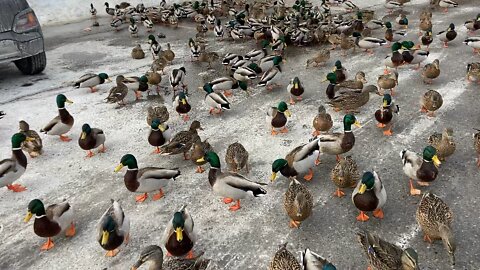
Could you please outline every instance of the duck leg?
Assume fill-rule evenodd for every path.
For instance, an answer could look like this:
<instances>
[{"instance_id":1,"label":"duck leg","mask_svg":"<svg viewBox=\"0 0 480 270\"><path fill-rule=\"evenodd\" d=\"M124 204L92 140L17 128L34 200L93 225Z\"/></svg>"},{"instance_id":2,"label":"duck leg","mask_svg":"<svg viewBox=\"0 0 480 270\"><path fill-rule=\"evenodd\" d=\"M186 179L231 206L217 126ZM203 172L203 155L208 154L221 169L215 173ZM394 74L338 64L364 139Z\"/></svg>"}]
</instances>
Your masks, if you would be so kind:
<instances>
[{"instance_id":1,"label":"duck leg","mask_svg":"<svg viewBox=\"0 0 480 270\"><path fill-rule=\"evenodd\" d=\"M53 248L54 246L54 244L51 238L49 236L47 239L47 243L46 241L41 247L41 250L49 250Z\"/></svg>"},{"instance_id":2,"label":"duck leg","mask_svg":"<svg viewBox=\"0 0 480 270\"><path fill-rule=\"evenodd\" d=\"M275 128L272 127L271 131L271 135L274 136L278 135L279 132L276 131Z\"/></svg>"},{"instance_id":3,"label":"duck leg","mask_svg":"<svg viewBox=\"0 0 480 270\"><path fill-rule=\"evenodd\" d=\"M186 258L187 259L194 259L195 257L195 256L192 250L191 250L187 253Z\"/></svg>"},{"instance_id":4,"label":"duck leg","mask_svg":"<svg viewBox=\"0 0 480 270\"><path fill-rule=\"evenodd\" d=\"M231 90L224 90L223 94L225 95L223 96L230 97L233 95L233 94Z\"/></svg>"},{"instance_id":5,"label":"duck leg","mask_svg":"<svg viewBox=\"0 0 480 270\"><path fill-rule=\"evenodd\" d=\"M346 195L345 194L340 188L337 188L337 189L334 193L333 195L340 198Z\"/></svg>"},{"instance_id":6,"label":"duck leg","mask_svg":"<svg viewBox=\"0 0 480 270\"><path fill-rule=\"evenodd\" d=\"M160 188L159 192L155 194L152 196L152 200L155 201L161 199L163 196L164 198L164 193L162 189Z\"/></svg>"},{"instance_id":7,"label":"duck leg","mask_svg":"<svg viewBox=\"0 0 480 270\"><path fill-rule=\"evenodd\" d=\"M146 193L142 194L144 195L139 195L135 197L136 201L137 202L141 203L145 201L148 197L148 194Z\"/></svg>"},{"instance_id":8,"label":"duck leg","mask_svg":"<svg viewBox=\"0 0 480 270\"><path fill-rule=\"evenodd\" d=\"M155 150L151 153L154 154L159 154L163 151L160 150L160 147L156 146L158 147L155 147Z\"/></svg>"},{"instance_id":9,"label":"duck leg","mask_svg":"<svg viewBox=\"0 0 480 270\"><path fill-rule=\"evenodd\" d=\"M417 183L421 186L428 186L431 184L428 182L417 181Z\"/></svg>"},{"instance_id":10,"label":"duck leg","mask_svg":"<svg viewBox=\"0 0 480 270\"><path fill-rule=\"evenodd\" d=\"M385 218L384 217L384 214L382 209L376 209L373 213L374 217L381 219Z\"/></svg>"},{"instance_id":11,"label":"duck leg","mask_svg":"<svg viewBox=\"0 0 480 270\"><path fill-rule=\"evenodd\" d=\"M98 153L105 153L106 152L106 148L104 144L103 143L101 147L98 151Z\"/></svg>"},{"instance_id":12,"label":"duck leg","mask_svg":"<svg viewBox=\"0 0 480 270\"><path fill-rule=\"evenodd\" d=\"M67 237L73 237L76 233L76 229L74 224L73 221L70 225L70 227L66 230L65 235Z\"/></svg>"},{"instance_id":13,"label":"duck leg","mask_svg":"<svg viewBox=\"0 0 480 270\"><path fill-rule=\"evenodd\" d=\"M385 126L386 125L382 123L378 123L377 126L379 128L384 128Z\"/></svg>"},{"instance_id":14,"label":"duck leg","mask_svg":"<svg viewBox=\"0 0 480 270\"><path fill-rule=\"evenodd\" d=\"M234 200L231 198L226 197L226 198L223 199L223 201L225 204L229 204L233 202Z\"/></svg>"},{"instance_id":15,"label":"duck leg","mask_svg":"<svg viewBox=\"0 0 480 270\"><path fill-rule=\"evenodd\" d=\"M320 135L321 135L321 131L315 130L312 132L312 136L316 137Z\"/></svg>"},{"instance_id":16,"label":"duck leg","mask_svg":"<svg viewBox=\"0 0 480 270\"><path fill-rule=\"evenodd\" d=\"M97 90L95 87L90 87L91 93L95 93Z\"/></svg>"},{"instance_id":17,"label":"duck leg","mask_svg":"<svg viewBox=\"0 0 480 270\"><path fill-rule=\"evenodd\" d=\"M186 123L190 118L188 114L184 114L183 117L183 119Z\"/></svg>"},{"instance_id":18,"label":"duck leg","mask_svg":"<svg viewBox=\"0 0 480 270\"><path fill-rule=\"evenodd\" d=\"M299 228L299 227L301 223L302 222L298 221L290 220L289 223L289 227L292 228Z\"/></svg>"},{"instance_id":19,"label":"duck leg","mask_svg":"<svg viewBox=\"0 0 480 270\"><path fill-rule=\"evenodd\" d=\"M288 129L285 127L284 127L279 131L282 133L288 133Z\"/></svg>"},{"instance_id":20,"label":"duck leg","mask_svg":"<svg viewBox=\"0 0 480 270\"><path fill-rule=\"evenodd\" d=\"M236 211L240 209L241 208L240 204L240 200L237 200L237 203L229 208L230 211Z\"/></svg>"},{"instance_id":21,"label":"duck leg","mask_svg":"<svg viewBox=\"0 0 480 270\"><path fill-rule=\"evenodd\" d=\"M290 96L290 100L289 103L290 105L294 105L295 103L295 102L292 96Z\"/></svg>"},{"instance_id":22,"label":"duck leg","mask_svg":"<svg viewBox=\"0 0 480 270\"><path fill-rule=\"evenodd\" d=\"M87 153L86 158L90 158L94 156L95 154L90 150L88 150Z\"/></svg>"},{"instance_id":23,"label":"duck leg","mask_svg":"<svg viewBox=\"0 0 480 270\"><path fill-rule=\"evenodd\" d=\"M195 172L198 173L204 173L205 172L205 168L204 170L201 166L197 166L197 168Z\"/></svg>"},{"instance_id":24,"label":"duck leg","mask_svg":"<svg viewBox=\"0 0 480 270\"><path fill-rule=\"evenodd\" d=\"M339 162L340 161L342 157L340 155L336 155L336 161Z\"/></svg>"},{"instance_id":25,"label":"duck leg","mask_svg":"<svg viewBox=\"0 0 480 270\"><path fill-rule=\"evenodd\" d=\"M7 185L7 189L10 190L12 190L14 192L21 192L26 190L26 187L23 186L19 184L9 184L11 185Z\"/></svg>"},{"instance_id":26,"label":"duck leg","mask_svg":"<svg viewBox=\"0 0 480 270\"><path fill-rule=\"evenodd\" d=\"M360 214L356 217L357 221L365 222L369 220L369 217L362 211L360 211Z\"/></svg>"},{"instance_id":27,"label":"duck leg","mask_svg":"<svg viewBox=\"0 0 480 270\"><path fill-rule=\"evenodd\" d=\"M311 181L313 177L313 171L310 167L309 171L310 172L303 177L306 181Z\"/></svg>"},{"instance_id":28,"label":"duck leg","mask_svg":"<svg viewBox=\"0 0 480 270\"><path fill-rule=\"evenodd\" d=\"M431 243L433 243L432 239L426 234L424 234L424 241Z\"/></svg>"},{"instance_id":29,"label":"duck leg","mask_svg":"<svg viewBox=\"0 0 480 270\"><path fill-rule=\"evenodd\" d=\"M72 139L65 135L60 135L59 137L61 141L68 142L72 140Z\"/></svg>"},{"instance_id":30,"label":"duck leg","mask_svg":"<svg viewBox=\"0 0 480 270\"><path fill-rule=\"evenodd\" d=\"M383 134L386 136L391 136L393 135L392 128L392 123L390 123L385 126L387 129L383 131Z\"/></svg>"},{"instance_id":31,"label":"duck leg","mask_svg":"<svg viewBox=\"0 0 480 270\"><path fill-rule=\"evenodd\" d=\"M109 251L104 255L107 257L114 257L119 253L119 249L115 249L110 251Z\"/></svg>"},{"instance_id":32,"label":"duck leg","mask_svg":"<svg viewBox=\"0 0 480 270\"><path fill-rule=\"evenodd\" d=\"M413 181L412 179L409 180L410 188L410 193L412 196L416 195L420 195L421 193L422 192L418 189L414 188Z\"/></svg>"}]
</instances>

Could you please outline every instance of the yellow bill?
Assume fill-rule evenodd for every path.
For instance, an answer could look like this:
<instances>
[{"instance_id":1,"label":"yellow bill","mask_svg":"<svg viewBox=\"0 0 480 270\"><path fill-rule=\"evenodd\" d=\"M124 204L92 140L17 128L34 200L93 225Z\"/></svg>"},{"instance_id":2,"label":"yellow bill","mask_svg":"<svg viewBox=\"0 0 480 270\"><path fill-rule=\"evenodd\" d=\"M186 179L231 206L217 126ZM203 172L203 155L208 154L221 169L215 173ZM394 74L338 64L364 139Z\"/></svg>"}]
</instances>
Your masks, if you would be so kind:
<instances>
[{"instance_id":1,"label":"yellow bill","mask_svg":"<svg viewBox=\"0 0 480 270\"><path fill-rule=\"evenodd\" d=\"M181 242L183 239L183 229L179 227L177 228L176 229L176 238L178 242Z\"/></svg>"},{"instance_id":2,"label":"yellow bill","mask_svg":"<svg viewBox=\"0 0 480 270\"><path fill-rule=\"evenodd\" d=\"M81 134L81 138L83 141L86 137L86 134L87 133L83 132Z\"/></svg>"},{"instance_id":3,"label":"yellow bill","mask_svg":"<svg viewBox=\"0 0 480 270\"><path fill-rule=\"evenodd\" d=\"M166 127L161 124L158 126L160 131L163 132L167 129L164 128Z\"/></svg>"},{"instance_id":4,"label":"yellow bill","mask_svg":"<svg viewBox=\"0 0 480 270\"><path fill-rule=\"evenodd\" d=\"M270 179L271 182L272 180L272 182L276 180L277 174L278 173L272 172Z\"/></svg>"},{"instance_id":5,"label":"yellow bill","mask_svg":"<svg viewBox=\"0 0 480 270\"><path fill-rule=\"evenodd\" d=\"M361 128L362 127L360 123L357 121L355 121L354 125L359 128Z\"/></svg>"},{"instance_id":6,"label":"yellow bill","mask_svg":"<svg viewBox=\"0 0 480 270\"><path fill-rule=\"evenodd\" d=\"M298 83L295 83L294 86L295 88L299 88Z\"/></svg>"},{"instance_id":7,"label":"yellow bill","mask_svg":"<svg viewBox=\"0 0 480 270\"><path fill-rule=\"evenodd\" d=\"M383 107L387 107L388 103L387 105L387 100L384 100L383 103Z\"/></svg>"},{"instance_id":8,"label":"yellow bill","mask_svg":"<svg viewBox=\"0 0 480 270\"><path fill-rule=\"evenodd\" d=\"M32 218L33 214L33 212L32 214L29 210L27 213L27 214L24 219L24 222L30 222L28 221Z\"/></svg>"},{"instance_id":9,"label":"yellow bill","mask_svg":"<svg viewBox=\"0 0 480 270\"><path fill-rule=\"evenodd\" d=\"M201 158L196 160L196 162L200 163L201 162L205 162L204 157Z\"/></svg>"},{"instance_id":10,"label":"yellow bill","mask_svg":"<svg viewBox=\"0 0 480 270\"><path fill-rule=\"evenodd\" d=\"M365 184L361 184L361 185L358 192L360 194L362 194L366 191L367 187Z\"/></svg>"},{"instance_id":11,"label":"yellow bill","mask_svg":"<svg viewBox=\"0 0 480 270\"><path fill-rule=\"evenodd\" d=\"M119 164L119 165L115 167L114 172L117 172L121 170L124 166L123 164Z\"/></svg>"},{"instance_id":12,"label":"yellow bill","mask_svg":"<svg viewBox=\"0 0 480 270\"><path fill-rule=\"evenodd\" d=\"M30 142L30 141L34 141L35 139L31 137L26 137L25 141Z\"/></svg>"},{"instance_id":13,"label":"yellow bill","mask_svg":"<svg viewBox=\"0 0 480 270\"><path fill-rule=\"evenodd\" d=\"M68 99L64 102L71 104L74 102Z\"/></svg>"},{"instance_id":14,"label":"yellow bill","mask_svg":"<svg viewBox=\"0 0 480 270\"><path fill-rule=\"evenodd\" d=\"M184 106L186 104L186 100L184 99L181 100L181 101Z\"/></svg>"},{"instance_id":15,"label":"yellow bill","mask_svg":"<svg viewBox=\"0 0 480 270\"><path fill-rule=\"evenodd\" d=\"M109 238L109 232L107 231L103 231L102 235L101 244L102 245L106 245Z\"/></svg>"},{"instance_id":16,"label":"yellow bill","mask_svg":"<svg viewBox=\"0 0 480 270\"><path fill-rule=\"evenodd\" d=\"M288 110L287 109L284 113L287 117L291 117L291 112Z\"/></svg>"},{"instance_id":17,"label":"yellow bill","mask_svg":"<svg viewBox=\"0 0 480 270\"><path fill-rule=\"evenodd\" d=\"M437 155L434 155L432 159L435 166L438 167L441 165L441 161L439 160Z\"/></svg>"}]
</instances>

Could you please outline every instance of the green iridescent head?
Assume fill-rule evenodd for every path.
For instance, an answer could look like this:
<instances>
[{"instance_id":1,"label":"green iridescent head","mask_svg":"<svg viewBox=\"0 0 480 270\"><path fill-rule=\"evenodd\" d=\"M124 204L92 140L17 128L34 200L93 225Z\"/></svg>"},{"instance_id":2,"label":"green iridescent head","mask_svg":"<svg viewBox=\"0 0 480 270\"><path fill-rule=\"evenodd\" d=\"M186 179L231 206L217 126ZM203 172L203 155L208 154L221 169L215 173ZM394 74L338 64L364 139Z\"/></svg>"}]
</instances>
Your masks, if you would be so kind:
<instances>
[{"instance_id":1,"label":"green iridescent head","mask_svg":"<svg viewBox=\"0 0 480 270\"><path fill-rule=\"evenodd\" d=\"M348 114L346 115L345 115L343 120L344 126L344 130L346 131L350 131L351 129L351 125L356 125L357 127L361 127L359 122L358 122L353 114Z\"/></svg>"},{"instance_id":2,"label":"green iridescent head","mask_svg":"<svg viewBox=\"0 0 480 270\"><path fill-rule=\"evenodd\" d=\"M288 107L286 103L282 101L278 104L279 105L277 107L278 111L282 112L282 113L288 110Z\"/></svg>"},{"instance_id":3,"label":"green iridescent head","mask_svg":"<svg viewBox=\"0 0 480 270\"><path fill-rule=\"evenodd\" d=\"M335 68L338 70L344 69L343 68L342 64L340 60L337 60L335 63Z\"/></svg>"},{"instance_id":4,"label":"green iridescent head","mask_svg":"<svg viewBox=\"0 0 480 270\"><path fill-rule=\"evenodd\" d=\"M140 82L144 83L148 83L148 78L144 75L142 75L139 79Z\"/></svg>"},{"instance_id":5,"label":"green iridescent head","mask_svg":"<svg viewBox=\"0 0 480 270\"><path fill-rule=\"evenodd\" d=\"M208 151L204 156L204 157L198 160L197 161L197 162L201 162L205 161L209 163L211 166L212 167L217 168L221 168L220 160L218 156L215 152L211 151Z\"/></svg>"},{"instance_id":6,"label":"green iridescent head","mask_svg":"<svg viewBox=\"0 0 480 270\"><path fill-rule=\"evenodd\" d=\"M125 154L121 159L120 164L116 167L114 171L117 172L121 170L124 166L127 166L129 170L130 169L138 169L137 161L135 157L131 154Z\"/></svg>"},{"instance_id":7,"label":"green iridescent head","mask_svg":"<svg viewBox=\"0 0 480 270\"><path fill-rule=\"evenodd\" d=\"M273 64L276 66L280 64L281 62L282 64L282 57L280 56L275 56L273 59Z\"/></svg>"},{"instance_id":8,"label":"green iridescent head","mask_svg":"<svg viewBox=\"0 0 480 270\"><path fill-rule=\"evenodd\" d=\"M22 143L27 139L26 135L22 133L15 133L11 138L12 148L20 148Z\"/></svg>"},{"instance_id":9,"label":"green iridescent head","mask_svg":"<svg viewBox=\"0 0 480 270\"><path fill-rule=\"evenodd\" d=\"M65 103L73 103L72 101L68 100L66 96L62 94L58 94L60 95L57 95L56 99L57 107L59 108L63 108L65 107Z\"/></svg>"}]
</instances>

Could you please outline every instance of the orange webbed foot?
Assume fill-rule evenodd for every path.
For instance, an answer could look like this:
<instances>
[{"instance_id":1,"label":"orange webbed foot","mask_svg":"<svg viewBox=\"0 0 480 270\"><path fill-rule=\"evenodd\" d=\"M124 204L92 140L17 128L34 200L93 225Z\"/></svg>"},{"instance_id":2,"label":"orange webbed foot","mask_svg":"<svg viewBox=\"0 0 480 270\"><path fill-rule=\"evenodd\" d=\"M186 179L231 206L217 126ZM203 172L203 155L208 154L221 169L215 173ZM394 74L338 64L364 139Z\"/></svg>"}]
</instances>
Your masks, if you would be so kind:
<instances>
[{"instance_id":1,"label":"orange webbed foot","mask_svg":"<svg viewBox=\"0 0 480 270\"><path fill-rule=\"evenodd\" d=\"M410 194L413 196L422 194L420 193L422 192L418 189L414 188L413 181L414 180L410 179Z\"/></svg>"},{"instance_id":2,"label":"orange webbed foot","mask_svg":"<svg viewBox=\"0 0 480 270\"><path fill-rule=\"evenodd\" d=\"M50 237L46 240L48 241L41 246L41 250L46 250L44 251L52 249L54 246L54 244Z\"/></svg>"},{"instance_id":3,"label":"orange webbed foot","mask_svg":"<svg viewBox=\"0 0 480 270\"><path fill-rule=\"evenodd\" d=\"M299 228L299 227L301 223L302 222L298 221L290 220L289 223L289 227L292 228Z\"/></svg>"},{"instance_id":4,"label":"orange webbed foot","mask_svg":"<svg viewBox=\"0 0 480 270\"><path fill-rule=\"evenodd\" d=\"M156 147L154 151L153 150L152 154L160 154L162 152L159 147Z\"/></svg>"},{"instance_id":5,"label":"orange webbed foot","mask_svg":"<svg viewBox=\"0 0 480 270\"><path fill-rule=\"evenodd\" d=\"M321 132L316 130L315 129L312 133L312 136L316 137L322 134L321 133Z\"/></svg>"},{"instance_id":6,"label":"orange webbed foot","mask_svg":"<svg viewBox=\"0 0 480 270\"><path fill-rule=\"evenodd\" d=\"M190 250L186 256L186 259L194 259L195 257L195 256L192 250Z\"/></svg>"},{"instance_id":7,"label":"orange webbed foot","mask_svg":"<svg viewBox=\"0 0 480 270\"><path fill-rule=\"evenodd\" d=\"M67 136L61 135L59 137L61 141L66 142L68 142L72 140L72 139Z\"/></svg>"},{"instance_id":8,"label":"orange webbed foot","mask_svg":"<svg viewBox=\"0 0 480 270\"><path fill-rule=\"evenodd\" d=\"M237 203L234 205L230 207L229 208L230 211L236 211L240 209L241 208L240 204L240 200L237 200Z\"/></svg>"},{"instance_id":9,"label":"orange webbed foot","mask_svg":"<svg viewBox=\"0 0 480 270\"><path fill-rule=\"evenodd\" d=\"M19 184L10 184L12 185L7 185L7 189L12 191L15 192L22 192L26 190L27 190L26 187L23 186Z\"/></svg>"},{"instance_id":10,"label":"orange webbed foot","mask_svg":"<svg viewBox=\"0 0 480 270\"><path fill-rule=\"evenodd\" d=\"M380 128L384 128L385 126L385 124L381 123L377 123L377 127Z\"/></svg>"},{"instance_id":11,"label":"orange webbed foot","mask_svg":"<svg viewBox=\"0 0 480 270\"><path fill-rule=\"evenodd\" d=\"M102 146L98 151L98 153L105 153L107 149L106 148L103 144Z\"/></svg>"},{"instance_id":12,"label":"orange webbed foot","mask_svg":"<svg viewBox=\"0 0 480 270\"><path fill-rule=\"evenodd\" d=\"M159 192L153 195L152 200L155 201L159 200L164 197L164 193L162 189L160 189Z\"/></svg>"},{"instance_id":13,"label":"orange webbed foot","mask_svg":"<svg viewBox=\"0 0 480 270\"><path fill-rule=\"evenodd\" d=\"M340 188L337 188L337 189L334 193L333 195L340 198L346 195L345 194Z\"/></svg>"},{"instance_id":14,"label":"orange webbed foot","mask_svg":"<svg viewBox=\"0 0 480 270\"><path fill-rule=\"evenodd\" d=\"M135 196L136 202L142 203L143 202L148 198L148 194L146 193L144 193L144 194L136 196L136 198Z\"/></svg>"},{"instance_id":15,"label":"orange webbed foot","mask_svg":"<svg viewBox=\"0 0 480 270\"><path fill-rule=\"evenodd\" d=\"M204 167L198 166L197 167L197 168L195 172L198 173L204 173L205 171L206 170L202 168Z\"/></svg>"},{"instance_id":16,"label":"orange webbed foot","mask_svg":"<svg viewBox=\"0 0 480 270\"><path fill-rule=\"evenodd\" d=\"M67 237L73 237L76 233L76 229L74 223L72 222L69 228L66 230L65 235Z\"/></svg>"},{"instance_id":17,"label":"orange webbed foot","mask_svg":"<svg viewBox=\"0 0 480 270\"><path fill-rule=\"evenodd\" d=\"M393 134L391 130L392 129L388 129L388 130L383 131L383 134L386 136L392 136Z\"/></svg>"},{"instance_id":18,"label":"orange webbed foot","mask_svg":"<svg viewBox=\"0 0 480 270\"><path fill-rule=\"evenodd\" d=\"M369 220L369 218L362 210L359 215L356 217L357 221L365 222Z\"/></svg>"},{"instance_id":19,"label":"orange webbed foot","mask_svg":"<svg viewBox=\"0 0 480 270\"><path fill-rule=\"evenodd\" d=\"M233 202L233 199L231 198L224 198L223 201L225 204L229 204Z\"/></svg>"},{"instance_id":20,"label":"orange webbed foot","mask_svg":"<svg viewBox=\"0 0 480 270\"><path fill-rule=\"evenodd\" d=\"M282 133L288 133L288 129L285 127L284 127L279 131Z\"/></svg>"},{"instance_id":21,"label":"orange webbed foot","mask_svg":"<svg viewBox=\"0 0 480 270\"><path fill-rule=\"evenodd\" d=\"M109 251L104 255L107 257L115 257L119 252L119 250L118 249L114 249L114 250Z\"/></svg>"},{"instance_id":22,"label":"orange webbed foot","mask_svg":"<svg viewBox=\"0 0 480 270\"><path fill-rule=\"evenodd\" d=\"M90 158L94 156L95 154L90 150L88 150L87 153L86 158Z\"/></svg>"},{"instance_id":23,"label":"orange webbed foot","mask_svg":"<svg viewBox=\"0 0 480 270\"><path fill-rule=\"evenodd\" d=\"M432 239L426 234L424 234L424 241L431 243L433 243Z\"/></svg>"},{"instance_id":24,"label":"orange webbed foot","mask_svg":"<svg viewBox=\"0 0 480 270\"><path fill-rule=\"evenodd\" d=\"M376 209L373 213L374 217L381 219L385 218L384 217L384 214L382 209Z\"/></svg>"},{"instance_id":25,"label":"orange webbed foot","mask_svg":"<svg viewBox=\"0 0 480 270\"><path fill-rule=\"evenodd\" d=\"M306 181L311 181L313 177L313 170L311 169L309 169L309 173L303 177Z\"/></svg>"}]
</instances>

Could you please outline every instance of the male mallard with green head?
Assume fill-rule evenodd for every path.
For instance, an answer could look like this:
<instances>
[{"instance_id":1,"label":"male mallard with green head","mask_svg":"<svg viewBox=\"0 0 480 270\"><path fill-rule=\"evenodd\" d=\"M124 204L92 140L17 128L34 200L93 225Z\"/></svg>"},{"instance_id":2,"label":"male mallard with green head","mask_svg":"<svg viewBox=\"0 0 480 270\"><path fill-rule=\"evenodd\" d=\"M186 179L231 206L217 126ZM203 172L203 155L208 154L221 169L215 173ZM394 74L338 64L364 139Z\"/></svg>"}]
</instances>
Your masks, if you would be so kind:
<instances>
[{"instance_id":1,"label":"male mallard with green head","mask_svg":"<svg viewBox=\"0 0 480 270\"><path fill-rule=\"evenodd\" d=\"M176 181L176 177L180 176L181 172L177 169L169 169L154 167L147 167L140 169L138 167L136 158L131 154L127 154L122 157L119 165L113 170L116 172L120 171L125 166L127 166L127 171L124 176L124 182L127 189L132 192L142 193L144 194L136 196L136 202L144 202L148 197L148 192L160 191L157 194L153 195L152 200L160 200L164 195L162 188L172 181Z\"/></svg>"},{"instance_id":2,"label":"male mallard with green head","mask_svg":"<svg viewBox=\"0 0 480 270\"><path fill-rule=\"evenodd\" d=\"M160 147L170 140L172 133L172 132L168 125L161 124L159 119L154 119L151 124L151 128L148 137L148 141L150 145L155 147L155 149L153 153L157 154L161 153L160 148Z\"/></svg>"},{"instance_id":3,"label":"male mallard with green head","mask_svg":"<svg viewBox=\"0 0 480 270\"><path fill-rule=\"evenodd\" d=\"M329 81L329 85L328 85L326 90L326 94L329 99L333 99L335 96L335 88L338 82L337 81L337 76L335 72L330 72L332 73L328 73L325 78L322 82Z\"/></svg>"},{"instance_id":4,"label":"male mallard with green head","mask_svg":"<svg viewBox=\"0 0 480 270\"><path fill-rule=\"evenodd\" d=\"M93 157L95 155L91 150L101 147L99 150L99 153L104 153L106 150L105 145L105 135L102 129L96 128L91 128L89 124L84 124L82 127L82 131L78 143L82 149L87 151L87 158Z\"/></svg>"},{"instance_id":5,"label":"male mallard with green head","mask_svg":"<svg viewBox=\"0 0 480 270\"><path fill-rule=\"evenodd\" d=\"M308 248L305 249L305 250L301 252L301 266L302 264L304 270L337 270L337 269L334 265L324 258L320 256L320 255L313 252Z\"/></svg>"},{"instance_id":6,"label":"male mallard with green head","mask_svg":"<svg viewBox=\"0 0 480 270\"><path fill-rule=\"evenodd\" d=\"M92 74L94 73L89 73L82 76L76 81L75 80L74 87L77 88L90 88L91 92L93 93L97 91L95 87L99 85L104 83L106 81L111 81L106 73Z\"/></svg>"},{"instance_id":7,"label":"male mallard with green head","mask_svg":"<svg viewBox=\"0 0 480 270\"><path fill-rule=\"evenodd\" d=\"M266 119L267 125L271 130L271 134L275 136L276 135L280 132L282 133L286 133L289 131L286 127L288 121L288 117L290 117L291 113L288 108L287 104L285 102L281 101L277 106L278 107L270 107L267 111ZM280 131L276 130L280 129Z\"/></svg>"},{"instance_id":8,"label":"male mallard with green head","mask_svg":"<svg viewBox=\"0 0 480 270\"><path fill-rule=\"evenodd\" d=\"M49 135L56 135L60 137L60 140L67 142L72 140L69 137L64 135L65 134L70 131L74 123L74 119L65 108L65 102L70 104L74 102L67 99L65 95L59 94L56 98L57 108L58 106L59 115L54 118L43 128L39 131Z\"/></svg>"},{"instance_id":9,"label":"male mallard with green head","mask_svg":"<svg viewBox=\"0 0 480 270\"><path fill-rule=\"evenodd\" d=\"M4 159L0 161L0 187L6 187L14 192L21 192L26 190L26 188L19 184L13 184L13 182L19 179L24 173L27 167L27 159L21 148L22 142L33 140L22 133L17 133L12 136L11 140L12 146L12 157L8 159Z\"/></svg>"},{"instance_id":10,"label":"male mallard with green head","mask_svg":"<svg viewBox=\"0 0 480 270\"><path fill-rule=\"evenodd\" d=\"M51 238L65 231L65 236L70 237L74 236L75 234L74 216L73 209L68 202L64 202L57 204L49 205L46 210L43 203L38 199L33 199L28 206L28 211L24 221L27 222L35 215L35 219L33 228L35 233L39 236L48 238L47 242L42 245L41 250L48 250L53 248L54 244Z\"/></svg>"},{"instance_id":11,"label":"male mallard with green head","mask_svg":"<svg viewBox=\"0 0 480 270\"><path fill-rule=\"evenodd\" d=\"M302 95L304 92L304 88L300 81L298 77L296 77L292 79L287 87L287 91L290 95L290 104L293 105L295 104L294 97L296 97L297 101L303 100L302 99Z\"/></svg>"},{"instance_id":12,"label":"male mallard with green head","mask_svg":"<svg viewBox=\"0 0 480 270\"><path fill-rule=\"evenodd\" d=\"M436 150L433 146L428 146L424 148L422 158L413 152L408 150L404 150L400 153L403 163L403 170L406 175L411 179L409 180L410 186L410 195L420 195L421 193L420 189L415 189L413 184L413 180L416 179L419 185L424 186L429 186L429 183L435 180L438 175L438 167L441 163L436 154Z\"/></svg>"},{"instance_id":13,"label":"male mallard with green head","mask_svg":"<svg viewBox=\"0 0 480 270\"><path fill-rule=\"evenodd\" d=\"M194 233L194 222L192 217L186 208L185 204L180 210L174 213L172 219L168 222L163 234L161 242L162 242L169 254L178 257L187 255L186 258L190 259L194 258L193 249L194 245L196 241L196 237Z\"/></svg>"},{"instance_id":14,"label":"male mallard with green head","mask_svg":"<svg viewBox=\"0 0 480 270\"><path fill-rule=\"evenodd\" d=\"M97 225L96 232L96 239L102 248L108 252L104 255L107 257L113 257L117 255L119 251L119 247L123 244L127 245L129 240L130 224L130 220L125 214L119 202L112 199L111 202L112 204L105 212L101 217Z\"/></svg>"},{"instance_id":15,"label":"male mallard with green head","mask_svg":"<svg viewBox=\"0 0 480 270\"><path fill-rule=\"evenodd\" d=\"M176 112L182 117L185 122L189 120L190 118L188 114L189 113L191 109L191 105L188 103L188 99L186 93L183 91L179 91L175 96L173 104L173 108L174 107Z\"/></svg>"},{"instance_id":16,"label":"male mallard with green head","mask_svg":"<svg viewBox=\"0 0 480 270\"><path fill-rule=\"evenodd\" d=\"M390 136L394 133L392 133L392 128L394 123L395 117L399 112L399 108L398 105L395 105L392 100L391 95L387 94L384 94L382 105L380 109L375 112L375 118L378 122L377 127L380 128L384 129L383 134L386 136Z\"/></svg>"},{"instance_id":17,"label":"male mallard with green head","mask_svg":"<svg viewBox=\"0 0 480 270\"><path fill-rule=\"evenodd\" d=\"M235 211L241 208L240 204L240 200L244 198L249 194L258 197L266 195L267 191L261 187L267 184L256 182L254 182L239 174L230 172L222 172L221 167L220 160L217 154L212 151L208 151L203 158L197 160L198 162L207 161L211 166L208 177L209 182L212 187L214 193L224 197L223 202L228 204L236 200L236 204L228 208L232 211Z\"/></svg>"},{"instance_id":18,"label":"male mallard with green head","mask_svg":"<svg viewBox=\"0 0 480 270\"><path fill-rule=\"evenodd\" d=\"M207 83L203 86L203 90L206 92L205 99L204 97L205 102L210 109L209 112L211 114L219 114L225 110L229 110L231 109L231 105L227 98L226 98L224 94L214 92L213 88L212 87L209 83Z\"/></svg>"},{"instance_id":19,"label":"male mallard with green head","mask_svg":"<svg viewBox=\"0 0 480 270\"><path fill-rule=\"evenodd\" d=\"M362 179L357 185L355 189L352 194L352 201L357 208L360 212L356 219L363 222L368 221L369 217L364 213L367 212L373 211L373 215L379 219L383 219L384 215L382 208L386 202L387 196L383 183L378 175L375 171L370 172L365 172L362 177Z\"/></svg>"}]
</instances>

